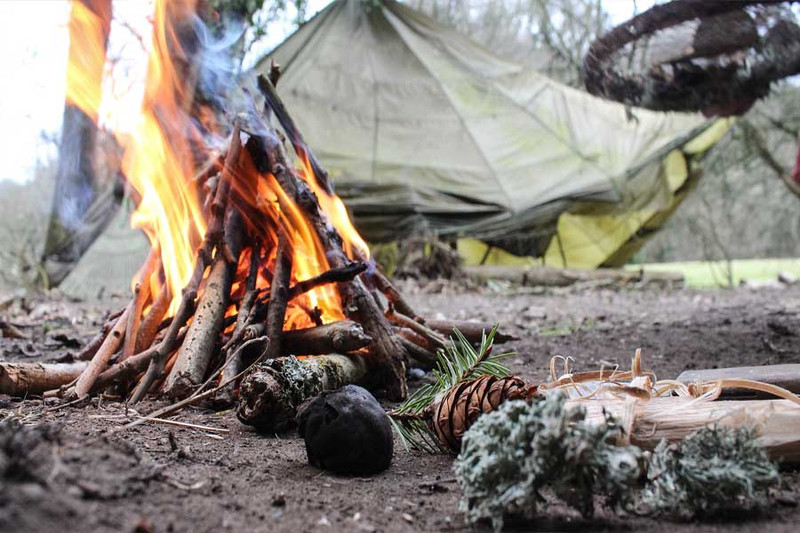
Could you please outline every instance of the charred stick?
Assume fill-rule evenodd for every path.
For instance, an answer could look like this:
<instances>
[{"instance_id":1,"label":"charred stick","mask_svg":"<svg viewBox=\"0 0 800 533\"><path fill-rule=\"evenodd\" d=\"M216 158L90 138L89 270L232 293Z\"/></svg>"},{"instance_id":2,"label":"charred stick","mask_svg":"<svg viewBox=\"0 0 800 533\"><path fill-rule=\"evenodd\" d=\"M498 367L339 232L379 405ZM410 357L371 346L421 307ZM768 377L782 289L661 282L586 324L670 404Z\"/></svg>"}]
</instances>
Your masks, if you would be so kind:
<instances>
[{"instance_id":1,"label":"charred stick","mask_svg":"<svg viewBox=\"0 0 800 533\"><path fill-rule=\"evenodd\" d=\"M47 391L59 388L70 383L81 375L89 364L86 360L70 363L34 363L28 362L16 363L6 362L0 363L0 393L18 397L23 397L29 395L40 395Z\"/></svg>"},{"instance_id":2,"label":"charred stick","mask_svg":"<svg viewBox=\"0 0 800 533\"><path fill-rule=\"evenodd\" d=\"M347 384L358 382L367 375L366 358L361 356L347 356L334 354L307 358L300 360L293 357L283 357L258 364L241 382L237 415L241 422L254 427L261 432L271 433L284 430L294 422L297 409L304 401L324 391L337 389Z\"/></svg>"},{"instance_id":3,"label":"charred stick","mask_svg":"<svg viewBox=\"0 0 800 533\"><path fill-rule=\"evenodd\" d=\"M380 309L360 279L356 278L350 282L338 284L347 317L362 324L366 332L373 340L370 350L373 356L369 360L376 365L375 376L385 388L390 399L401 400L407 396L407 388L405 380L406 351L395 335ZM346 266L351 262L344 252L341 238L325 217L314 194L303 180L287 169L287 161L279 141L275 135L268 132L263 137L252 137L248 145L255 160L272 173L282 188L302 211L306 218L313 226L327 254L331 267L338 268Z\"/></svg>"},{"instance_id":4,"label":"charred stick","mask_svg":"<svg viewBox=\"0 0 800 533\"><path fill-rule=\"evenodd\" d=\"M480 343L484 333L488 333L492 329L493 325L488 323L474 322L463 320L426 320L425 325L430 329L444 335L452 335L454 329L458 329L470 343ZM495 336L494 340L495 344L499 344L519 339L518 338L498 331Z\"/></svg>"},{"instance_id":5,"label":"charred stick","mask_svg":"<svg viewBox=\"0 0 800 533\"><path fill-rule=\"evenodd\" d=\"M292 267L292 258L289 248L288 238L283 229L280 229L278 237L278 245L276 253L276 263L266 321L266 335L269 339L269 344L266 349L265 359L273 359L280 355L282 335L286 309L288 302L289 289Z\"/></svg>"},{"instance_id":6,"label":"charred stick","mask_svg":"<svg viewBox=\"0 0 800 533\"><path fill-rule=\"evenodd\" d=\"M339 268L333 268L317 276L301 281L290 287L288 298L290 301L299 296L324 285L349 281L353 279L359 274L363 272L367 269L367 265L362 262L354 262ZM268 291L260 297L260 301L266 301L271 297Z\"/></svg>"},{"instance_id":7,"label":"charred stick","mask_svg":"<svg viewBox=\"0 0 800 533\"><path fill-rule=\"evenodd\" d=\"M274 62L273 58L270 63L269 79L273 86L276 87L278 82L281 75L280 65Z\"/></svg>"},{"instance_id":8,"label":"charred stick","mask_svg":"<svg viewBox=\"0 0 800 533\"><path fill-rule=\"evenodd\" d=\"M361 325L354 322L345 320L331 323L327 325L283 332L282 353L286 355L323 355L333 353L344 353L354 351L367 346L371 343L372 339L366 335Z\"/></svg>"},{"instance_id":9,"label":"charred stick","mask_svg":"<svg viewBox=\"0 0 800 533\"><path fill-rule=\"evenodd\" d=\"M418 315L407 301L386 276L375 266L364 274L375 288L385 295L389 302L401 313L417 321L422 321ZM364 262L370 261L365 255L363 251L355 247L355 253L358 259Z\"/></svg>"},{"instance_id":10,"label":"charred stick","mask_svg":"<svg viewBox=\"0 0 800 533\"><path fill-rule=\"evenodd\" d=\"M307 160L314 174L314 178L320 187L329 195L333 195L333 189L328 178L327 172L322 168L313 154L308 147L290 115L276 91L273 83L263 75L259 75L258 80L258 86L260 91L266 100L266 104L274 113L293 146L295 151L300 158Z\"/></svg>"},{"instance_id":11,"label":"charred stick","mask_svg":"<svg viewBox=\"0 0 800 533\"><path fill-rule=\"evenodd\" d=\"M401 342L411 357L424 367L429 368L435 368L437 361L436 355L432 352L407 338L401 332L399 336Z\"/></svg>"},{"instance_id":12,"label":"charred stick","mask_svg":"<svg viewBox=\"0 0 800 533\"><path fill-rule=\"evenodd\" d=\"M427 339L437 349L444 348L447 342L445 338L435 331L405 315L397 311L392 306L386 311L386 316L389 321L402 327L408 328Z\"/></svg>"},{"instance_id":13,"label":"charred stick","mask_svg":"<svg viewBox=\"0 0 800 533\"><path fill-rule=\"evenodd\" d=\"M142 320L137 333L133 353L138 354L151 347L158 332L164 316L169 308L172 298L171 292L164 284L158 295L154 300L149 310Z\"/></svg>"},{"instance_id":14,"label":"charred stick","mask_svg":"<svg viewBox=\"0 0 800 533\"><path fill-rule=\"evenodd\" d=\"M74 387L67 393L71 396L75 394L78 398L82 398L90 392L97 378L106 367L111 357L119 348L123 339L134 303L131 301L114 326L84 371L78 379Z\"/></svg>"},{"instance_id":15,"label":"charred stick","mask_svg":"<svg viewBox=\"0 0 800 533\"><path fill-rule=\"evenodd\" d=\"M367 269L367 265L362 262L354 262L339 268L334 268L312 278L298 282L289 289L289 301L300 295L327 284L350 281Z\"/></svg>"},{"instance_id":16,"label":"charred stick","mask_svg":"<svg viewBox=\"0 0 800 533\"><path fill-rule=\"evenodd\" d=\"M240 342L252 318L255 304L258 293L256 285L260 255L260 248L257 244L251 248L249 271L245 284L245 292L238 310L237 322L230 339L220 352L227 357L222 367L222 376L229 376L238 374L242 367L241 351L237 350L229 355L231 349ZM228 387L221 389L215 397L216 403L230 405L234 402L235 383L231 383Z\"/></svg>"}]
</instances>

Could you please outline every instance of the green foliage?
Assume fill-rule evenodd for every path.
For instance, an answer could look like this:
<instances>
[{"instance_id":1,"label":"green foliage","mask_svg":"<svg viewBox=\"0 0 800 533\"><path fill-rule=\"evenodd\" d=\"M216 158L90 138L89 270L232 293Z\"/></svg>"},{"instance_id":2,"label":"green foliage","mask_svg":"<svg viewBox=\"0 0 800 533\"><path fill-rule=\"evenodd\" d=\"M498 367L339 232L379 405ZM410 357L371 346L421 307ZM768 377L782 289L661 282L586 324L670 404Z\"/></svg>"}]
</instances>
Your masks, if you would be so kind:
<instances>
[{"instance_id":1,"label":"green foliage","mask_svg":"<svg viewBox=\"0 0 800 533\"><path fill-rule=\"evenodd\" d=\"M428 426L424 416L425 410L456 385L462 382L488 375L500 378L508 376L511 371L500 362L515 352L493 354L492 349L498 326L496 324L488 334L484 333L479 347L477 351L458 329L454 329L455 339L452 339L445 349L437 352L437 368L432 371L436 382L420 388L403 404L395 410L389 413L390 420L406 449L413 448L433 453L442 451L441 445Z\"/></svg>"},{"instance_id":2,"label":"green foliage","mask_svg":"<svg viewBox=\"0 0 800 533\"><path fill-rule=\"evenodd\" d=\"M460 505L471 524L489 518L495 530L501 530L507 514L534 515L539 504L545 501L541 491L547 489L586 516L593 515L596 494L603 493L609 496L609 504L625 503L640 473L641 450L632 446L619 446L615 443L622 435L622 429L609 418L607 424L593 425L586 423L584 409L566 409L564 396L556 394L530 404L522 401L507 402L494 412L482 415L464 436L461 452L454 467L463 495Z\"/></svg>"},{"instance_id":3,"label":"green foliage","mask_svg":"<svg viewBox=\"0 0 800 533\"><path fill-rule=\"evenodd\" d=\"M770 461L765 449L756 443L754 430L750 428L735 429L716 427L699 430L678 444L670 445L662 441L652 455L647 474L647 484L642 493L641 502L644 512L682 519L693 519L716 515L723 510L736 509L748 509L763 505L766 501L768 489L779 481L776 465Z\"/></svg>"}]
</instances>

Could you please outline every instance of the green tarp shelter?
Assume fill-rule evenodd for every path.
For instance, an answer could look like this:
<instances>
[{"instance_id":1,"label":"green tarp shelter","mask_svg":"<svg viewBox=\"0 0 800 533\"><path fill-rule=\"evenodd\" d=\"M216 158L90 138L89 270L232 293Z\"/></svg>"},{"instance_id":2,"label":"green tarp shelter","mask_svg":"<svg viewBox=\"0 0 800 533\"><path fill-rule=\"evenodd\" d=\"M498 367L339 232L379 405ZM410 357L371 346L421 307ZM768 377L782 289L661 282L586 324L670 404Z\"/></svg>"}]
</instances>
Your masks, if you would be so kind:
<instances>
[{"instance_id":1,"label":"green tarp shelter","mask_svg":"<svg viewBox=\"0 0 800 533\"><path fill-rule=\"evenodd\" d=\"M712 125L697 115L657 113L636 109L628 116L624 107L565 86L523 66L498 57L470 39L395 1L338 0L330 4L252 69L266 74L273 60L283 68L278 89L304 136L332 177L336 190L353 212L357 227L370 242L387 241L419 230L480 239L517 254L556 258L556 263L589 267L622 262L635 250L630 243L652 219L675 208L677 193L691 182L690 155L672 165L678 176L667 176L666 156L681 149ZM709 148L725 129L719 125L692 157ZM591 217L565 225L563 215L572 213ZM557 238L561 250L547 254ZM586 239L609 242L587 246ZM613 215L614 221L597 219Z\"/></svg>"},{"instance_id":2,"label":"green tarp shelter","mask_svg":"<svg viewBox=\"0 0 800 533\"><path fill-rule=\"evenodd\" d=\"M330 173L336 189L354 215L357 227L372 243L395 239L417 232L434 232L459 238L459 250L471 263L482 259L497 263L520 261L508 253L534 257L548 265L592 268L623 264L654 230L659 228L699 178L695 162L727 129L726 121L709 122L696 115L654 113L634 108L631 119L623 107L562 85L519 64L499 58L470 39L395 1L338 0L332 3L242 76L242 84L253 83L256 72L266 72L273 59L283 67L278 90L316 156ZM147 253L147 242L140 234L127 229L126 214L121 213L89 249L62 286L66 293L84 297L129 289L131 277ZM487 242L496 247L486 255Z\"/></svg>"}]
</instances>

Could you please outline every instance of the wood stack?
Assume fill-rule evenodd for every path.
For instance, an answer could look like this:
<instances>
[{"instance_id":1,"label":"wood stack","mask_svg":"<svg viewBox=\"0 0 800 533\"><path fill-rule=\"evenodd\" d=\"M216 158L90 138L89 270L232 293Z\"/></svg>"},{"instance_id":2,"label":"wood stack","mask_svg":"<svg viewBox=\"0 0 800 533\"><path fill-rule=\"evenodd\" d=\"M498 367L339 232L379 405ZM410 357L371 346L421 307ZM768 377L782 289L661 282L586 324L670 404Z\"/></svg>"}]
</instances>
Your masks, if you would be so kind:
<instances>
[{"instance_id":1,"label":"wood stack","mask_svg":"<svg viewBox=\"0 0 800 533\"><path fill-rule=\"evenodd\" d=\"M323 380L324 388L359 379L395 401L407 396L405 375L409 356L430 366L435 352L447 342L443 336L464 323L440 321L427 325L360 249L346 245L321 205L317 194L334 196L326 174L308 148L268 78L259 77L259 87L266 100L264 115L254 111L235 120L229 150L196 178L208 229L196 254L193 274L183 290L176 311L169 310L173 297L166 283L160 252L154 248L139 274L132 299L124 309L110 317L100 333L80 353L81 366L58 372L59 380L47 375L48 395L75 401L106 390L135 403L150 395L165 395L176 401L201 396L226 406L235 401L240 380L256 362L282 358L291 355L353 354L360 372L341 374L337 380ZM300 238L315 238L324 251L329 269L309 279L297 279L293 247ZM324 320L319 309L303 307L305 295L325 285L335 287L345 319ZM287 308L302 306L314 326L286 332ZM274 114L305 169L298 172L285 150L281 135L268 123ZM14 367L13 393L44 390ZM471 324L463 333L476 343L488 325ZM274 198L260 199L259 181L269 182L276 191ZM316 195L307 180L315 180ZM302 224L307 234L296 229Z\"/></svg>"}]
</instances>

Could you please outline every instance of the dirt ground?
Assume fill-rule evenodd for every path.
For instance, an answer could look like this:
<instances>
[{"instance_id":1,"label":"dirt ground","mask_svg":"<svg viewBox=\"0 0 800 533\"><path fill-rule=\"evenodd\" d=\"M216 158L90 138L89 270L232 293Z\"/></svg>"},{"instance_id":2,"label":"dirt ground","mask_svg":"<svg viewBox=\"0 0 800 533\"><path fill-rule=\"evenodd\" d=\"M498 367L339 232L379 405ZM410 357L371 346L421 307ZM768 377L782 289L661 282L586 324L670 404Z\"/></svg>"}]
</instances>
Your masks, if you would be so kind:
<instances>
[{"instance_id":1,"label":"dirt ground","mask_svg":"<svg viewBox=\"0 0 800 533\"><path fill-rule=\"evenodd\" d=\"M94 401L91 405L44 413L41 400L22 401L0 396L0 418L15 417L30 427L12 443L0 432L0 497L0 531L414 531L469 530L458 510L459 489L452 474L452 458L407 452L396 442L394 461L389 471L371 478L345 478L324 473L307 464L303 442L294 434L263 436L240 424L232 411L217 413L192 408L179 414L177 419L231 430L221 438L194 430L145 424L119 435L104 436L136 413L116 403ZM483 291L461 292L446 289L434 294L408 286L404 288L422 315L497 321L521 339L503 346L519 353L509 361L513 371L527 380L544 380L551 356L572 356L581 370L616 364L626 367L636 348L642 348L646 363L663 378L673 377L686 368L800 362L800 288L700 292L691 290L551 291L541 294ZM121 308L122 301L112 301L103 306L71 303L51 298L30 303L23 313L13 317L33 339L28 341L0 339L0 360L63 359L85 342L102 322L102 308ZM782 474L783 486L772 508L758 515L733 517L729 522L679 524L642 519L622 519L602 514L589 523L561 507L552 507L540 522L520 526L520 530L541 529L593 530L718 531L735 528L747 531L798 531L800 476L791 470ZM157 408L156 402L136 407L140 415Z\"/></svg>"}]
</instances>

